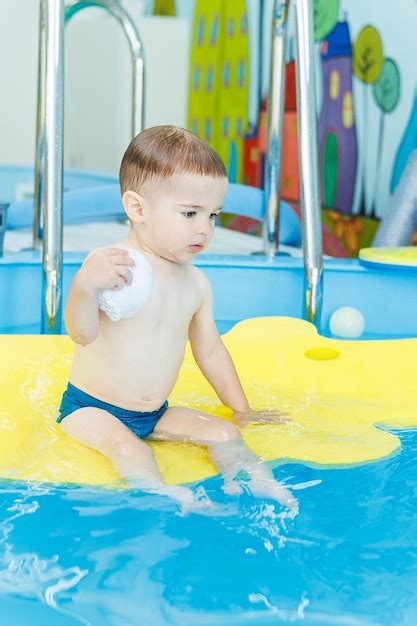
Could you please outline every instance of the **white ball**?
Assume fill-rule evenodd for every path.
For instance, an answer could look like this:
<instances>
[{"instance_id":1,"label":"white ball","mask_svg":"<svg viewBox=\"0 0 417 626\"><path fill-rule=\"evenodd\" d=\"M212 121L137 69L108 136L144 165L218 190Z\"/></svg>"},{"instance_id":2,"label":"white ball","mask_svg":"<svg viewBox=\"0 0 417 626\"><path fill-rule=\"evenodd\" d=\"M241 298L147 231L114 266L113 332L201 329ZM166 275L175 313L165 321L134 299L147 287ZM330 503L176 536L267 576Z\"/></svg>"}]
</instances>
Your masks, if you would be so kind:
<instances>
[{"instance_id":1,"label":"white ball","mask_svg":"<svg viewBox=\"0 0 417 626\"><path fill-rule=\"evenodd\" d=\"M353 307L341 307L333 312L329 321L330 330L332 335L344 338L354 339L358 338L363 334L365 327L365 321L361 312L357 309Z\"/></svg>"}]
</instances>

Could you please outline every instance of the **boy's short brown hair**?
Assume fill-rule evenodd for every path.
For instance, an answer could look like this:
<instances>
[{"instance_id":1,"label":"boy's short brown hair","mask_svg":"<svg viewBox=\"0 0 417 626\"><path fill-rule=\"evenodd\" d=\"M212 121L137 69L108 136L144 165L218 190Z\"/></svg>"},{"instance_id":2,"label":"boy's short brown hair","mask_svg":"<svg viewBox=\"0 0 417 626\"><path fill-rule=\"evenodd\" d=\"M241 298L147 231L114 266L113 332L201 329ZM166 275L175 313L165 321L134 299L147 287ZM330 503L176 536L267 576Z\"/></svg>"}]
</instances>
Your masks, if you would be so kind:
<instances>
[{"instance_id":1,"label":"boy's short brown hair","mask_svg":"<svg viewBox=\"0 0 417 626\"><path fill-rule=\"evenodd\" d=\"M130 143L122 159L119 176L122 196L128 190L139 192L144 183L156 178L166 179L175 174L187 173L211 176L217 178L227 177L226 169L219 155L206 143L190 132L182 128L168 125L162 125L149 128L138 134Z\"/></svg>"}]
</instances>

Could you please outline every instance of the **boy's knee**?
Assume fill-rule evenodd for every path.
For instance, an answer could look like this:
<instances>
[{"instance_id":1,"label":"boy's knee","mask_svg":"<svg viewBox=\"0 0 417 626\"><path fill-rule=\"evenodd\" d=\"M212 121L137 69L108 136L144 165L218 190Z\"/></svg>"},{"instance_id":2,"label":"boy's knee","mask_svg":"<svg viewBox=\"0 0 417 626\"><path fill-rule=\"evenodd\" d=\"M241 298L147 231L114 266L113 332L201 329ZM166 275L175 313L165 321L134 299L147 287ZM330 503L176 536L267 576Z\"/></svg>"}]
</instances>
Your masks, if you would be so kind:
<instances>
[{"instance_id":1,"label":"boy's knee","mask_svg":"<svg viewBox=\"0 0 417 626\"><path fill-rule=\"evenodd\" d=\"M114 453L119 456L128 457L137 456L139 452L142 456L151 455L152 453L149 447L133 436L129 434L123 434L113 438L111 442L111 447Z\"/></svg>"},{"instance_id":2,"label":"boy's knee","mask_svg":"<svg viewBox=\"0 0 417 626\"><path fill-rule=\"evenodd\" d=\"M241 435L239 429L235 425L228 421L222 419L218 419L214 425L212 430L211 435L213 442L219 443L235 441L240 439Z\"/></svg>"}]
</instances>

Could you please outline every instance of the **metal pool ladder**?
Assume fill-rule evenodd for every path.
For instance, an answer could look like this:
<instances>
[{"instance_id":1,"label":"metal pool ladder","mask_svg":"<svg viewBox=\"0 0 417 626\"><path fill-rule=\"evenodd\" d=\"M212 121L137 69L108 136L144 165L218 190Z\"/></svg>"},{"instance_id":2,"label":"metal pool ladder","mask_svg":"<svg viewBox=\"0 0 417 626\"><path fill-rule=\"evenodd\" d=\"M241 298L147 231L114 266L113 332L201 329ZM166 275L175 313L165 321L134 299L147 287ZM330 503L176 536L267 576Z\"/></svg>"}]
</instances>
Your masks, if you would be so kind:
<instances>
[{"instance_id":1,"label":"metal pool ladder","mask_svg":"<svg viewBox=\"0 0 417 626\"><path fill-rule=\"evenodd\" d=\"M116 0L69 0L64 10L64 0L41 0L40 23L38 109L35 188L34 248L39 245L40 208L42 204L44 227L42 314L42 333L56 333L61 331L62 289L62 197L63 149L63 37L65 21L82 9L93 6L104 8L120 22L129 42L133 60L133 101L132 136L143 128L144 68L142 46L134 24ZM319 325L322 297L322 242L318 169L313 48L313 21L311 0L274 0L270 90L268 100L268 145L265 172L266 211L264 221L264 251L270 258L278 252L279 201L282 150L282 127L284 104L285 66L285 46L289 3L294 2L296 16L297 52L297 104L298 108L302 222L305 277L303 316L315 324Z\"/></svg>"},{"instance_id":2,"label":"metal pool ladder","mask_svg":"<svg viewBox=\"0 0 417 626\"><path fill-rule=\"evenodd\" d=\"M33 248L39 248L41 239L41 209L43 217L43 247L42 332L53 334L61 332L62 318L62 267L63 245L62 196L63 188L63 119L64 97L64 26L78 12L89 7L103 8L119 22L128 41L132 59L132 107L131 130L132 138L143 129L144 113L144 68L143 47L136 28L131 18L116 0L69 0L64 4L64 0L40 0L37 121L35 165L35 192L34 205Z\"/></svg>"},{"instance_id":3,"label":"metal pool ladder","mask_svg":"<svg viewBox=\"0 0 417 626\"><path fill-rule=\"evenodd\" d=\"M303 317L319 327L322 300L323 260L319 178L318 169L316 103L315 91L314 70L313 12L311 0L275 0L272 27L270 76L268 100L267 149L265 168L265 181L266 207L263 227L264 247L265 254L272 258L278 252L279 238L279 212L283 135L283 120L285 89L285 62L288 13L290 3L294 4L296 24L296 64L297 86L298 146L300 168L300 191L305 277L303 304Z\"/></svg>"}]
</instances>

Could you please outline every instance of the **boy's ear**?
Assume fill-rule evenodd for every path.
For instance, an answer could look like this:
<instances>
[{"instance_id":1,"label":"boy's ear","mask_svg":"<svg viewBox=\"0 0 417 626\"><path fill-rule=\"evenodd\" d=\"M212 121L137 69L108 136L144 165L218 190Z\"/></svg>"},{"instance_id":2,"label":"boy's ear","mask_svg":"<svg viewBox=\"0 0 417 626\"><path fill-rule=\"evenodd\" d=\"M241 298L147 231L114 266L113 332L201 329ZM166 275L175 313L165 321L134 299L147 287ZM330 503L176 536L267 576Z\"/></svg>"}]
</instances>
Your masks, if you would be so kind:
<instances>
[{"instance_id":1,"label":"boy's ear","mask_svg":"<svg viewBox=\"0 0 417 626\"><path fill-rule=\"evenodd\" d=\"M122 200L123 206L128 217L132 223L143 223L143 199L140 195L133 191L127 191L122 195Z\"/></svg>"}]
</instances>

